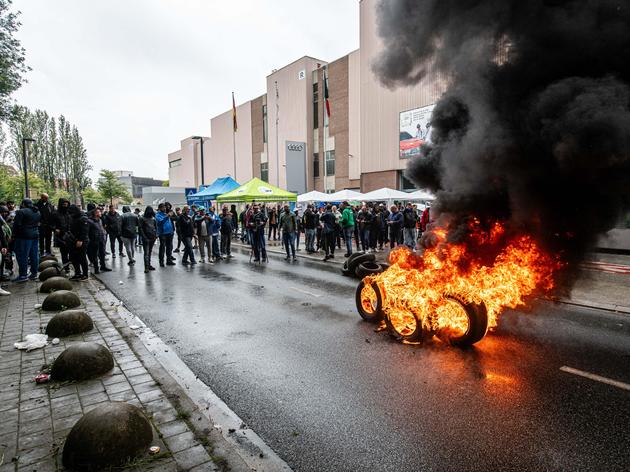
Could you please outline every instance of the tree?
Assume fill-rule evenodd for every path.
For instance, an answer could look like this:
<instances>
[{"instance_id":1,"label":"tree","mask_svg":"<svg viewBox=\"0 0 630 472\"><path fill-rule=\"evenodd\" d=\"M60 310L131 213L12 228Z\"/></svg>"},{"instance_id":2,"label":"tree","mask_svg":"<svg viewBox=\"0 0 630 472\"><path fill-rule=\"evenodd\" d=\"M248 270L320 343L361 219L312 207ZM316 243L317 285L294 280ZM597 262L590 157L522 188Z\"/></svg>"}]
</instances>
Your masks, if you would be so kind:
<instances>
[{"instance_id":1,"label":"tree","mask_svg":"<svg viewBox=\"0 0 630 472\"><path fill-rule=\"evenodd\" d=\"M0 166L0 200L4 201L11 200L16 202L20 202L24 195L24 178L22 174L13 174L5 167ZM29 191L33 198L37 199L41 193L47 192L46 186L43 180L35 173L29 175Z\"/></svg>"},{"instance_id":2,"label":"tree","mask_svg":"<svg viewBox=\"0 0 630 472\"><path fill-rule=\"evenodd\" d=\"M0 122L4 121L10 116L10 95L19 88L25 82L24 75L29 69L25 62L25 51L21 45L20 41L13 36L21 26L18 20L19 13L10 12L11 0L0 0Z\"/></svg>"},{"instance_id":3,"label":"tree","mask_svg":"<svg viewBox=\"0 0 630 472\"><path fill-rule=\"evenodd\" d=\"M83 197L85 204L89 203L93 203L97 204L104 203L106 200L101 193L90 186L83 190Z\"/></svg>"},{"instance_id":4,"label":"tree","mask_svg":"<svg viewBox=\"0 0 630 472\"><path fill-rule=\"evenodd\" d=\"M104 169L100 171L100 177L97 183L97 188L99 192L104 198L109 200L111 205L113 203L113 199L118 198L125 201L131 201L132 198L127 189L117 178L115 174L111 171Z\"/></svg>"}]
</instances>

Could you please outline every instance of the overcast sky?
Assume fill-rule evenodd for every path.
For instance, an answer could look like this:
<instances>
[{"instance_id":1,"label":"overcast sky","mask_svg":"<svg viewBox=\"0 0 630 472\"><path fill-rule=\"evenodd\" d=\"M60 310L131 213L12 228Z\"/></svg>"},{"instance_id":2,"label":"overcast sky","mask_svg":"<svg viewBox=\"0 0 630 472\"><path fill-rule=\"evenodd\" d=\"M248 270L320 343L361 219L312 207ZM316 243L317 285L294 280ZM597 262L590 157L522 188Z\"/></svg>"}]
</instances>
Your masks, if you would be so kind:
<instances>
[{"instance_id":1,"label":"overcast sky","mask_svg":"<svg viewBox=\"0 0 630 472\"><path fill-rule=\"evenodd\" d=\"M359 0L46 0L14 0L14 9L20 9L22 26L18 36L26 50L28 65L32 68L27 83L15 95L17 102L33 109L40 108L55 116L63 114L80 129L96 176L100 168L132 170L137 175L166 179L168 175L167 154L178 149L180 139L197 134L209 135L210 118L231 108L231 91L236 93L237 104L259 96L265 91L265 78L271 72L307 54L329 62L359 47Z\"/></svg>"}]
</instances>

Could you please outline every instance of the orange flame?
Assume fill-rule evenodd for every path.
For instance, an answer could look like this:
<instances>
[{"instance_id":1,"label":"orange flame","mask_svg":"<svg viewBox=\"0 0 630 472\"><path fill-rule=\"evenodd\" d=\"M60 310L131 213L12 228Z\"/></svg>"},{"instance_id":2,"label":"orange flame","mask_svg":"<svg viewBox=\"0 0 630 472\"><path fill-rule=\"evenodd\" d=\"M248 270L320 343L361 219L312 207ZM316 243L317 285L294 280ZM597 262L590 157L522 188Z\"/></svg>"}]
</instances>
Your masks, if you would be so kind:
<instances>
[{"instance_id":1,"label":"orange flame","mask_svg":"<svg viewBox=\"0 0 630 472\"><path fill-rule=\"evenodd\" d=\"M507 241L490 264L472 260L467 244L446 243L446 230L433 230L433 237L437 239L437 246L427 249L420 257L404 247L391 252L389 259L391 266L386 271L366 278L367 283L376 282L382 295L382 308L385 316L397 329L398 334L405 334L405 329L413 329L413 323L419 323L429 332L465 331L466 318L457 303L449 303L449 294L456 294L458 299L478 304L486 304L489 329L496 327L499 315L507 308L515 308L525 303L525 298L537 289L546 292L554 288L553 275L561 266L560 261L544 253L530 236L518 236ZM497 244L505 235L504 227L497 223L491 231L473 231L470 237L472 242L479 247Z\"/></svg>"}]
</instances>

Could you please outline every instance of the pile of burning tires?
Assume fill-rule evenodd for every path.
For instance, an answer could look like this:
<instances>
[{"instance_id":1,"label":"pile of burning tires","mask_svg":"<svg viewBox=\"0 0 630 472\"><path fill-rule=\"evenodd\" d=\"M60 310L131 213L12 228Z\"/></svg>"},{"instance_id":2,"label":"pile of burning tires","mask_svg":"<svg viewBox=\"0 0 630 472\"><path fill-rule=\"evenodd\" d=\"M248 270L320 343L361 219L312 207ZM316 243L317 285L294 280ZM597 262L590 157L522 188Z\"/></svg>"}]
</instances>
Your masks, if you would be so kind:
<instances>
[{"instance_id":1,"label":"pile of burning tires","mask_svg":"<svg viewBox=\"0 0 630 472\"><path fill-rule=\"evenodd\" d=\"M454 346L466 347L475 344L484 337L488 329L488 319L486 306L483 302L475 303L458 294L444 294L441 298L441 308L449 310L457 321L457 329L452 325L442 325L437 315L422 319L415 313L408 310L394 308L385 309L387 293L385 287L368 275L359 284L356 290L355 299L358 312L362 319L367 322L378 324L392 336L403 343L412 344L419 344L434 336Z\"/></svg>"},{"instance_id":2,"label":"pile of burning tires","mask_svg":"<svg viewBox=\"0 0 630 472\"><path fill-rule=\"evenodd\" d=\"M385 263L377 263L374 253L357 252L350 255L345 262L341 271L344 276L357 277L355 278L362 279L367 276L380 273L389 268L389 264Z\"/></svg>"}]
</instances>

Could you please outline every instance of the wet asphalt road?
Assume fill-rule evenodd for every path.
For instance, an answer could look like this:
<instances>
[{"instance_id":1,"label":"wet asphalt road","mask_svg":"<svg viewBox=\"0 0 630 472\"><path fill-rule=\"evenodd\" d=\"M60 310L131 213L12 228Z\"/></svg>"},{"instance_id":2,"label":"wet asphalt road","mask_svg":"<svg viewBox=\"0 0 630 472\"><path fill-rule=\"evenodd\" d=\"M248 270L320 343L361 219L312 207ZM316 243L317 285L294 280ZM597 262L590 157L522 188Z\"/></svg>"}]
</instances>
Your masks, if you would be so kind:
<instances>
[{"instance_id":1,"label":"wet asphalt road","mask_svg":"<svg viewBox=\"0 0 630 472\"><path fill-rule=\"evenodd\" d=\"M630 384L630 316L542 302L529 313L508 312L502 317L498 330L470 350L453 349L437 342L422 347L402 345L360 320L354 305L355 281L338 275L337 267L304 260L291 264L272 256L267 266L249 265L247 254L236 252L236 258L227 263L186 268L179 265L144 274L140 263L133 269L114 261L115 271L100 278L180 356L195 373L207 384L296 471L497 470L630 470L630 391L561 371L564 365Z\"/></svg>"}]
</instances>

